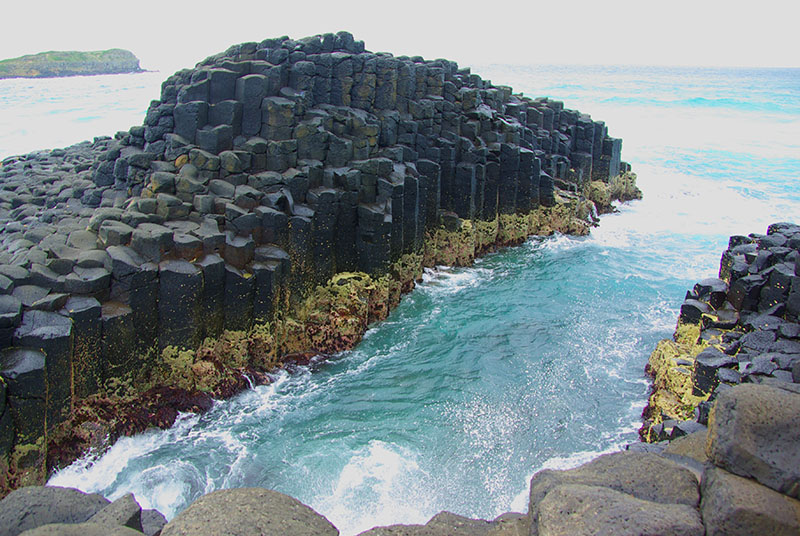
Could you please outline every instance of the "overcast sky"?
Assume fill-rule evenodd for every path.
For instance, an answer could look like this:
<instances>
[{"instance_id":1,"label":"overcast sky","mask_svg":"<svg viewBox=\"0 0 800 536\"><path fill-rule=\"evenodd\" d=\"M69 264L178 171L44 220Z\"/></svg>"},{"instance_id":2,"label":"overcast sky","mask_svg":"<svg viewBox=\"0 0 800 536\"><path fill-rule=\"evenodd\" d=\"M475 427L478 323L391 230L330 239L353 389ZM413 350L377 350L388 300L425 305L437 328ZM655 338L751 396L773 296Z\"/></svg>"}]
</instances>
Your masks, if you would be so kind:
<instances>
[{"instance_id":1,"label":"overcast sky","mask_svg":"<svg viewBox=\"0 0 800 536\"><path fill-rule=\"evenodd\" d=\"M451 1L396 0L392 2L333 0L324 2L296 0L214 0L157 0L100 1L5 0L1 9L4 27L0 33L0 59L49 50L95 50L111 48L127 48L139 57L143 68L170 72L193 64L236 43L286 35L295 38L347 29L366 44L367 50L456 60L462 66L496 63L536 64L541 63L800 67L800 1L674 0L659 3L651 0Z\"/></svg>"}]
</instances>

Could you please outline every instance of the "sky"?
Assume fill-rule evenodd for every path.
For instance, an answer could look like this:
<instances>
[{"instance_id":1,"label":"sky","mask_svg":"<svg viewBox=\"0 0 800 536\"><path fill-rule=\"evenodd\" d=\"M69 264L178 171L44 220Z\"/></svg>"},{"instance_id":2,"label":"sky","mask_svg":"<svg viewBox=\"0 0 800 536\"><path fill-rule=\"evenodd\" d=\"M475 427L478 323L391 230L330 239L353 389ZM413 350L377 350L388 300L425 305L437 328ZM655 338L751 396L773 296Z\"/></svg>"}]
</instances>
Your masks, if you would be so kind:
<instances>
[{"instance_id":1,"label":"sky","mask_svg":"<svg viewBox=\"0 0 800 536\"><path fill-rule=\"evenodd\" d=\"M800 67L800 32L796 28L800 13L798 0L726 0L672 0L666 3L649 0L573 0L483 1L399 0L389 3L374 1L224 0L138 0L123 2L111 0L5 0L1 10L4 24L0 37L0 59L51 50L96 50L124 47L138 56L144 69L169 72L188 67L237 43L286 35L295 38L347 29L366 44L367 50L454 60L462 67L495 63L528 64L694 65L702 66Z\"/></svg>"}]
</instances>

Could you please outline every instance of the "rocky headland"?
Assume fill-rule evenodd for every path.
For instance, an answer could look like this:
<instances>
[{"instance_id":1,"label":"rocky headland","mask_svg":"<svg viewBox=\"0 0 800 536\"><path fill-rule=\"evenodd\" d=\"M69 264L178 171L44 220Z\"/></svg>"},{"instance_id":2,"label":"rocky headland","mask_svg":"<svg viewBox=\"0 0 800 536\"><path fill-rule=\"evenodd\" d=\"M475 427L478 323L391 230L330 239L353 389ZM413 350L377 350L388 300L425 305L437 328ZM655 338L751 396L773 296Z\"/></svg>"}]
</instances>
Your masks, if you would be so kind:
<instances>
[{"instance_id":1,"label":"rocky headland","mask_svg":"<svg viewBox=\"0 0 800 536\"><path fill-rule=\"evenodd\" d=\"M0 79L13 78L46 78L111 74L135 73L144 72L140 67L138 58L130 51L121 49L110 49L102 51L52 51L18 57L12 59L0 60Z\"/></svg>"},{"instance_id":2,"label":"rocky headland","mask_svg":"<svg viewBox=\"0 0 800 536\"><path fill-rule=\"evenodd\" d=\"M166 79L142 126L74 146L4 159L0 177L0 490L43 483L49 470L70 462L89 449L101 450L118 436L172 425L179 411L201 411L254 383L265 383L274 368L324 357L356 345L370 323L384 318L430 265L464 265L496 247L521 243L531 234L588 233L598 213L611 210L611 200L640 196L629 166L620 160L621 140L608 136L606 125L550 99L530 99L485 80L450 61L373 54L346 32L293 40L286 37L239 45Z\"/></svg>"}]
</instances>

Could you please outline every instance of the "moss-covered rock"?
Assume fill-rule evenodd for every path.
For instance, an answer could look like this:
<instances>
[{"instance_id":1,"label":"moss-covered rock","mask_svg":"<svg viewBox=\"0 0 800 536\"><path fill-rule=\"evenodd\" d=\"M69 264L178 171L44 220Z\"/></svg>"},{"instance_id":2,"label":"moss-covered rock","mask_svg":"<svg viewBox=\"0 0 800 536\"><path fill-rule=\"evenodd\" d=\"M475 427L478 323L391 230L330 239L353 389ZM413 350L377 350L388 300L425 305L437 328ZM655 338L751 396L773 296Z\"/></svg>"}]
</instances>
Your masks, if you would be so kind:
<instances>
[{"instance_id":1,"label":"moss-covered rock","mask_svg":"<svg viewBox=\"0 0 800 536\"><path fill-rule=\"evenodd\" d=\"M647 406L643 412L644 424L640 430L640 436L645 441L656 441L660 439L651 432L654 426L670 419L685 420L693 417L695 407L701 402L707 399L709 395L701 396L694 396L692 376L695 358L701 351L709 346L709 341L700 338L700 324L687 324L679 323L672 340L661 340L650 356L646 371L653 379L651 391Z\"/></svg>"}]
</instances>

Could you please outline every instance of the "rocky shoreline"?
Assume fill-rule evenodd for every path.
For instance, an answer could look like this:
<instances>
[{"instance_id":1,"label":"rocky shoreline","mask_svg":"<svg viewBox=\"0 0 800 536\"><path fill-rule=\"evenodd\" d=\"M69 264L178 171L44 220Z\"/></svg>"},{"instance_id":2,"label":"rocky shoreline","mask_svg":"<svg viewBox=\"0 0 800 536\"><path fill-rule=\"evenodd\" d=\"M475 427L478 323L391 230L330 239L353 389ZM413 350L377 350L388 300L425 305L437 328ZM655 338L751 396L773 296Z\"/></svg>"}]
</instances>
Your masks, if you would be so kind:
<instances>
[{"instance_id":1,"label":"rocky shoreline","mask_svg":"<svg viewBox=\"0 0 800 536\"><path fill-rule=\"evenodd\" d=\"M743 371L740 382L734 385L721 370L732 366L720 365L710 374L701 352L695 360L694 382L712 386L698 405L699 424L654 422L655 405L667 395L651 397L643 437L669 437L658 443L634 443L625 451L603 455L577 468L563 471L543 470L531 477L528 513L506 513L491 521L472 519L442 511L424 525L399 525L373 528L361 534L371 536L407 535L530 536L559 534L582 535L795 535L800 533L800 391L797 374L800 352L789 352L782 341L798 339L796 304L800 278L800 226L774 223L765 235L731 238L731 246L722 257L720 281L705 280L689 292L681 312L675 339L691 340L696 345L719 338L715 330L725 329L731 341L741 341L734 352ZM238 535L264 534L337 535L339 531L323 516L287 495L260 488L220 490L201 497L168 524L159 513L141 509L130 494L112 502L68 488L28 487L13 492L0 503L0 536L57 534ZM772 272L786 272L781 265L791 266L790 285L772 285ZM764 282L757 296L754 290L741 299L740 289L758 278ZM650 370L655 372L654 395L664 388L662 368L651 364ZM773 347L752 348L750 339L783 345L777 353ZM791 360L792 378L774 371L786 369L785 360ZM672 357L674 369L685 366L686 357ZM653 359L664 359L663 340ZM720 329L719 321L725 314L728 324ZM761 364L759 370L751 370L753 361ZM686 325L695 327L691 338ZM672 407L659 405L659 412Z\"/></svg>"},{"instance_id":2,"label":"rocky shoreline","mask_svg":"<svg viewBox=\"0 0 800 536\"><path fill-rule=\"evenodd\" d=\"M611 211L611 200L636 198L635 176L620 158L621 140L609 137L605 124L548 99L531 99L490 83L451 62L370 53L347 32L292 40L287 37L237 45L165 80L160 99L152 102L142 126L67 148L7 158L0 169L0 493L44 481L49 470L67 463L89 449L101 450L118 436L173 424L178 411L205 411L214 401L268 380L270 370L354 347L370 323L384 318L428 265L467 265L477 256L500 246L518 244L532 234L587 233L599 212Z\"/></svg>"}]
</instances>

